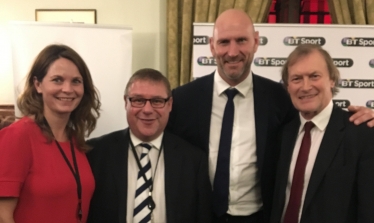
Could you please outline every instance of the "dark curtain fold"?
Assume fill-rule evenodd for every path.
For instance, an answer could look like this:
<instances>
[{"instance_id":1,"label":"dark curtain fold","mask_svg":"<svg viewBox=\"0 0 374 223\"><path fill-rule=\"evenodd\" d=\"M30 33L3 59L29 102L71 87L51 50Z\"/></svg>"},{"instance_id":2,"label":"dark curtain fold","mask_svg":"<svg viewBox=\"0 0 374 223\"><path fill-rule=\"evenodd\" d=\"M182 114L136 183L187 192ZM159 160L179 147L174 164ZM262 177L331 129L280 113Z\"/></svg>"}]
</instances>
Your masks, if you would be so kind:
<instances>
[{"instance_id":1,"label":"dark curtain fold","mask_svg":"<svg viewBox=\"0 0 374 223\"><path fill-rule=\"evenodd\" d=\"M332 18L332 22L336 24L374 24L374 0L328 0L330 12Z\"/></svg>"}]
</instances>

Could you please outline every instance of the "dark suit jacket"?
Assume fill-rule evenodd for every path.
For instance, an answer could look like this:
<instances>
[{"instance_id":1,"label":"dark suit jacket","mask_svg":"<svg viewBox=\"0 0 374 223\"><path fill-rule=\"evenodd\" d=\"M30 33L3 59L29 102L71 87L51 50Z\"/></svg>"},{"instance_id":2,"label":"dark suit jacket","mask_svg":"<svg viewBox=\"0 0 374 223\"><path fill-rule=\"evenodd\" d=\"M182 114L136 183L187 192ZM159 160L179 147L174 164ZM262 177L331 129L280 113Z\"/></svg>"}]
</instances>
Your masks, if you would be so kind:
<instances>
[{"instance_id":1,"label":"dark suit jacket","mask_svg":"<svg viewBox=\"0 0 374 223\"><path fill-rule=\"evenodd\" d=\"M370 129L364 124L356 126L349 121L350 113L346 112L335 106L334 106L332 114L318 152L306 194L300 223L374 223L374 129ZM299 117L285 127L279 164L273 210L271 222L275 223L279 223L281 219L284 207L286 186L288 179L289 168L296 139L300 123Z\"/></svg>"},{"instance_id":2,"label":"dark suit jacket","mask_svg":"<svg viewBox=\"0 0 374 223\"><path fill-rule=\"evenodd\" d=\"M198 149L171 133L165 132L163 141L164 145L165 185L166 217L168 223L190 223L194 222L203 223L209 222L211 212L210 205L211 188L208 175L208 167L206 155ZM88 223L102 223L106 222L113 223L122 223L126 222L127 191L127 183L128 153L129 143L127 135L128 129L115 132L88 141L89 145L93 146L93 150L87 154L94 176L96 183L96 187L91 202L88 219Z\"/></svg>"},{"instance_id":3,"label":"dark suit jacket","mask_svg":"<svg viewBox=\"0 0 374 223\"><path fill-rule=\"evenodd\" d=\"M277 139L279 136L282 125L288 122L297 114L285 90L280 84L257 75L253 75L254 110L255 116L256 141L257 151L257 163L261 184L262 196L264 207L265 220L269 220L273 193L273 188L275 180L276 164L279 153L279 148L277 145ZM173 104L172 111L169 118L168 129L186 140L196 146L203 149L208 155L209 151L209 137L212 105L214 73L212 74L199 78L183 86L177 88L173 90Z\"/></svg>"}]
</instances>

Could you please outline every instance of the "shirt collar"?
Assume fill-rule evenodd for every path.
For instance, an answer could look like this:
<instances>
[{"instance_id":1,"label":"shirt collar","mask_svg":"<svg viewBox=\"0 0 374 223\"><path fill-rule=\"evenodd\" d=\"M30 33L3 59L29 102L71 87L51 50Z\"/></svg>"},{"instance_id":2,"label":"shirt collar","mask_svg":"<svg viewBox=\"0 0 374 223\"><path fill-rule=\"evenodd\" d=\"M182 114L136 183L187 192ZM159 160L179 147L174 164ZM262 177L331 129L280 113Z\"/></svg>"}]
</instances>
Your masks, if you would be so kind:
<instances>
[{"instance_id":1,"label":"shirt collar","mask_svg":"<svg viewBox=\"0 0 374 223\"><path fill-rule=\"evenodd\" d=\"M162 142L163 134L164 134L163 132L155 139L149 142L146 142L142 141L135 136L132 132L130 128L130 138L134 146L136 147L140 144L143 143L147 143L152 145L152 148L154 148L158 150L160 150Z\"/></svg>"},{"instance_id":2,"label":"shirt collar","mask_svg":"<svg viewBox=\"0 0 374 223\"><path fill-rule=\"evenodd\" d=\"M307 120L304 118L302 116L299 112L299 115L301 123L299 130L299 134L302 131L304 126L307 121L312 121L317 128L321 131L324 131L326 128L331 116L333 108L333 103L331 100L328 105L318 114L311 119L312 120Z\"/></svg>"},{"instance_id":3,"label":"shirt collar","mask_svg":"<svg viewBox=\"0 0 374 223\"><path fill-rule=\"evenodd\" d=\"M214 85L215 85L214 89L216 89L216 94L221 95L226 89L231 88L236 88L242 96L246 96L251 89L252 91L253 86L252 77L252 73L251 71L247 78L237 85L232 87L227 82L223 80L221 76L219 74L217 69L214 74Z\"/></svg>"}]
</instances>

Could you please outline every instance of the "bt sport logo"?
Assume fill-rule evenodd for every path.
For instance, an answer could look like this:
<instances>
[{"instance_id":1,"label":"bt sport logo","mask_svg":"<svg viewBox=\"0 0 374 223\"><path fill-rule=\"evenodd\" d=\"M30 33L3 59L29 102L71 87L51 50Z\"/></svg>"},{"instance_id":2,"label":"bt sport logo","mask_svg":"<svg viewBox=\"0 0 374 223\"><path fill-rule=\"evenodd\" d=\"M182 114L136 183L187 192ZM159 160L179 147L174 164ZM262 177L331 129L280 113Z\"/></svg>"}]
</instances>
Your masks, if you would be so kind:
<instances>
[{"instance_id":1,"label":"bt sport logo","mask_svg":"<svg viewBox=\"0 0 374 223\"><path fill-rule=\"evenodd\" d=\"M369 89L373 89L374 87L374 80L370 79L340 79L339 82L339 87L342 88L354 88Z\"/></svg>"},{"instance_id":2,"label":"bt sport logo","mask_svg":"<svg viewBox=\"0 0 374 223\"><path fill-rule=\"evenodd\" d=\"M197 63L201 66L216 66L216 61L214 57L213 57L202 56L200 57L197 59Z\"/></svg>"},{"instance_id":3,"label":"bt sport logo","mask_svg":"<svg viewBox=\"0 0 374 223\"><path fill-rule=\"evenodd\" d=\"M345 68L352 67L354 63L352 59L348 58L333 58L333 62L335 66L341 68Z\"/></svg>"},{"instance_id":4,"label":"bt sport logo","mask_svg":"<svg viewBox=\"0 0 374 223\"><path fill-rule=\"evenodd\" d=\"M209 36L194 36L193 39L193 44L196 45L205 45L209 44Z\"/></svg>"},{"instance_id":5,"label":"bt sport logo","mask_svg":"<svg viewBox=\"0 0 374 223\"><path fill-rule=\"evenodd\" d=\"M374 109L374 100L368 100L366 103L366 107Z\"/></svg>"},{"instance_id":6,"label":"bt sport logo","mask_svg":"<svg viewBox=\"0 0 374 223\"><path fill-rule=\"evenodd\" d=\"M287 58L283 58L267 57L258 57L254 59L254 64L257 66L265 66L276 67L283 66L286 62Z\"/></svg>"},{"instance_id":7,"label":"bt sport logo","mask_svg":"<svg viewBox=\"0 0 374 223\"><path fill-rule=\"evenodd\" d=\"M326 42L325 38L323 37L302 37L292 36L288 36L283 39L283 43L287 46L295 46L303 44L311 44L323 46Z\"/></svg>"},{"instance_id":8,"label":"bt sport logo","mask_svg":"<svg viewBox=\"0 0 374 223\"><path fill-rule=\"evenodd\" d=\"M346 37L341 40L342 45L348 47L374 47L374 38L356 37Z\"/></svg>"},{"instance_id":9,"label":"bt sport logo","mask_svg":"<svg viewBox=\"0 0 374 223\"><path fill-rule=\"evenodd\" d=\"M371 59L369 62L369 66L372 68L374 68L374 59Z\"/></svg>"},{"instance_id":10,"label":"bt sport logo","mask_svg":"<svg viewBox=\"0 0 374 223\"><path fill-rule=\"evenodd\" d=\"M333 100L333 103L337 106L341 108L348 108L349 105L350 107L350 101L348 100L344 100L338 99L340 100Z\"/></svg>"},{"instance_id":11,"label":"bt sport logo","mask_svg":"<svg viewBox=\"0 0 374 223\"><path fill-rule=\"evenodd\" d=\"M266 45L268 42L268 38L264 36L260 36L259 39L259 45L262 46Z\"/></svg>"}]
</instances>

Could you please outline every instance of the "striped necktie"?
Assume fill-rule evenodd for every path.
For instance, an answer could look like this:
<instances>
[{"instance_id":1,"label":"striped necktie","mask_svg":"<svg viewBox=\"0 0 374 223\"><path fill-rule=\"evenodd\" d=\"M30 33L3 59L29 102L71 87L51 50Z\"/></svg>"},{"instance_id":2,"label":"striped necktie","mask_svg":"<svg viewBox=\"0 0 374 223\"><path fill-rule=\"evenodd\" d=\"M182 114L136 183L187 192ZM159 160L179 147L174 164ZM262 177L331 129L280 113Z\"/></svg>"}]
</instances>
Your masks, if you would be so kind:
<instances>
[{"instance_id":1,"label":"striped necktie","mask_svg":"<svg viewBox=\"0 0 374 223\"><path fill-rule=\"evenodd\" d=\"M147 223L151 222L151 211L148 207L150 197L149 196L149 186L150 188L149 182L152 182L151 165L148 153L152 147L149 144L143 143L139 145L142 147L142 152L140 158L140 162L142 169L139 170L137 180L137 185L136 189L134 210L133 221L135 223ZM145 181L141 171L143 171L149 183L145 182Z\"/></svg>"}]
</instances>

